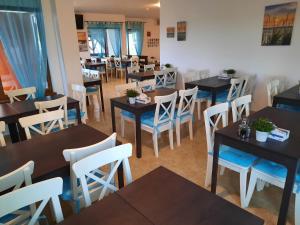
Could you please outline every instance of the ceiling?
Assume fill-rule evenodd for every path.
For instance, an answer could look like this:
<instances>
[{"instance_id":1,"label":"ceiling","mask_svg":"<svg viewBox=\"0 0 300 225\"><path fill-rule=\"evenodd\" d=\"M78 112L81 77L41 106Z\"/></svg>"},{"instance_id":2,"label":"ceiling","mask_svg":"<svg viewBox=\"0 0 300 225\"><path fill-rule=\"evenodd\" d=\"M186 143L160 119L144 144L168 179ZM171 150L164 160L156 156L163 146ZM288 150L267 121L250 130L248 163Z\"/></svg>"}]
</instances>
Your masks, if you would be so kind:
<instances>
[{"instance_id":1,"label":"ceiling","mask_svg":"<svg viewBox=\"0 0 300 225\"><path fill-rule=\"evenodd\" d=\"M114 14L122 14L127 17L148 18L153 18L158 19L160 12L159 8L156 4L160 1L158 0L74 0L75 10L81 12L101 13Z\"/></svg>"}]
</instances>

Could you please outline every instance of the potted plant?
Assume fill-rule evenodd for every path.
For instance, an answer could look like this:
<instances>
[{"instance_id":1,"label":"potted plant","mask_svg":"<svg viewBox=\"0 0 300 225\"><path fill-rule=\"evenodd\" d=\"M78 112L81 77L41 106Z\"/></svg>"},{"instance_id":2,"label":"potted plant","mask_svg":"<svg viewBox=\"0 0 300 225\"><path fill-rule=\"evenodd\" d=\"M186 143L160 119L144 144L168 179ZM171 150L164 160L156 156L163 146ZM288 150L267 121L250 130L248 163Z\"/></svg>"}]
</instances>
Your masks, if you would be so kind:
<instances>
[{"instance_id":1,"label":"potted plant","mask_svg":"<svg viewBox=\"0 0 300 225\"><path fill-rule=\"evenodd\" d=\"M130 105L131 104L135 104L136 97L139 96L139 92L133 89L128 89L126 92L127 97L128 97Z\"/></svg>"},{"instance_id":2,"label":"potted plant","mask_svg":"<svg viewBox=\"0 0 300 225\"><path fill-rule=\"evenodd\" d=\"M233 69L226 69L228 70L223 70L223 73L227 75L229 77L233 77L233 75L237 72Z\"/></svg>"},{"instance_id":3,"label":"potted plant","mask_svg":"<svg viewBox=\"0 0 300 225\"><path fill-rule=\"evenodd\" d=\"M256 140L260 142L266 142L267 139L269 134L274 128L273 124L268 119L264 118L259 118L253 123L253 127L256 131Z\"/></svg>"},{"instance_id":4,"label":"potted plant","mask_svg":"<svg viewBox=\"0 0 300 225\"><path fill-rule=\"evenodd\" d=\"M173 66L169 63L168 63L164 65L166 69L167 68L171 68Z\"/></svg>"}]
</instances>

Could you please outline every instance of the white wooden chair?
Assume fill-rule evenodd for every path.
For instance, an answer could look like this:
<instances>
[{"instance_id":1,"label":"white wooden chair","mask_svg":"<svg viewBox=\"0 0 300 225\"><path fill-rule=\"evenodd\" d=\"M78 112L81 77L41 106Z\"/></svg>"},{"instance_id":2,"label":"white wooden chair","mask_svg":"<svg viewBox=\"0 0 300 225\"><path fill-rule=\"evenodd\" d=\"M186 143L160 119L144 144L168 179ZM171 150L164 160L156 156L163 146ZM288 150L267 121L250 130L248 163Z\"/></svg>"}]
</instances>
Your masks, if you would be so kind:
<instances>
[{"instance_id":1,"label":"white wooden chair","mask_svg":"<svg viewBox=\"0 0 300 225\"><path fill-rule=\"evenodd\" d=\"M92 145L80 148L68 149L64 149L63 153L65 160L70 163L70 177L64 178L64 190L62 195L62 199L66 201L71 201L74 203L73 206L74 212L79 212L80 208L83 204L83 196L81 192L81 184L79 184L77 179L72 168L74 164L82 159L94 154L102 151L108 149L112 148L116 146L116 133L113 133L111 136L100 142ZM91 180L92 182L88 181L89 189L90 194L94 197L100 187ZM101 177L107 175L107 173L99 169L95 171L94 175ZM111 165L111 169L114 167Z\"/></svg>"},{"instance_id":2,"label":"white wooden chair","mask_svg":"<svg viewBox=\"0 0 300 225\"><path fill-rule=\"evenodd\" d=\"M277 80L272 80L267 83L267 90L268 102L268 106L272 107L273 101L273 97L279 93L279 89L280 81L276 79Z\"/></svg>"},{"instance_id":3,"label":"white wooden chair","mask_svg":"<svg viewBox=\"0 0 300 225\"><path fill-rule=\"evenodd\" d=\"M125 144L101 151L86 157L75 163L72 166L74 173L79 180L80 178L80 182L85 203L85 207L91 206L92 201L89 189L88 180L91 179L98 183L100 187L100 193L98 199L100 200L108 194L108 192L113 192L118 190L118 187L114 185L114 182L112 182L119 166L123 163L123 168L126 179L126 183L129 184L132 182L131 172L128 158L132 156L132 144ZM110 165L111 167L110 172L101 178L97 177L94 173L101 167L106 165Z\"/></svg>"},{"instance_id":4,"label":"white wooden chair","mask_svg":"<svg viewBox=\"0 0 300 225\"><path fill-rule=\"evenodd\" d=\"M116 77L118 76L118 72L120 74L120 78L123 79L124 75L125 75L126 69L127 68L123 67L122 63L121 58L116 58L115 56L114 61L116 69Z\"/></svg>"},{"instance_id":5,"label":"white wooden chair","mask_svg":"<svg viewBox=\"0 0 300 225\"><path fill-rule=\"evenodd\" d=\"M86 121L88 117L87 113L86 98L86 89L84 86L77 84L72 84L72 95L73 99L75 99L79 101L80 109L80 114L82 123L86 123ZM77 118L77 113L75 109L71 109L69 110L68 111L68 123L71 124L76 124L78 123Z\"/></svg>"},{"instance_id":6,"label":"white wooden chair","mask_svg":"<svg viewBox=\"0 0 300 225\"><path fill-rule=\"evenodd\" d=\"M90 70L85 68L82 68L81 71L83 76L89 78L90 76Z\"/></svg>"},{"instance_id":7,"label":"white wooden chair","mask_svg":"<svg viewBox=\"0 0 300 225\"><path fill-rule=\"evenodd\" d=\"M244 96L237 98L231 102L232 112L233 122L237 122L237 121L241 120L243 115L246 117L248 117L250 114L250 106L252 97L251 95L248 95Z\"/></svg>"},{"instance_id":8,"label":"white wooden chair","mask_svg":"<svg viewBox=\"0 0 300 225\"><path fill-rule=\"evenodd\" d=\"M163 71L154 71L155 78L154 78L156 82L156 88L161 88L165 87L165 75Z\"/></svg>"},{"instance_id":9,"label":"white wooden chair","mask_svg":"<svg viewBox=\"0 0 300 225\"><path fill-rule=\"evenodd\" d=\"M114 68L109 57L105 57L107 58L103 58L102 61L104 61L106 65L107 79L110 74L110 78L112 78L112 75L114 71Z\"/></svg>"},{"instance_id":10,"label":"white wooden chair","mask_svg":"<svg viewBox=\"0 0 300 225\"><path fill-rule=\"evenodd\" d=\"M6 146L6 143L4 138L4 134L6 127L5 123L4 121L0 121L0 143L2 147Z\"/></svg>"},{"instance_id":11,"label":"white wooden chair","mask_svg":"<svg viewBox=\"0 0 300 225\"><path fill-rule=\"evenodd\" d=\"M185 90L180 90L179 92L180 100L178 108L175 116L176 124L176 135L177 145L180 146L180 132L181 124L188 123L189 123L189 132L190 140L193 140L193 121L194 115L193 117L196 97L197 95L198 87L194 87L196 88Z\"/></svg>"},{"instance_id":12,"label":"white wooden chair","mask_svg":"<svg viewBox=\"0 0 300 225\"><path fill-rule=\"evenodd\" d=\"M135 66L133 67L127 67L127 72L128 74L137 73L140 71L140 66ZM130 82L136 82L138 81L134 79L130 79Z\"/></svg>"},{"instance_id":13,"label":"white wooden chair","mask_svg":"<svg viewBox=\"0 0 300 225\"><path fill-rule=\"evenodd\" d=\"M240 96L251 95L253 94L255 86L256 80L256 75L246 75L248 76L243 76L244 82L243 86L241 90Z\"/></svg>"},{"instance_id":14,"label":"white wooden chair","mask_svg":"<svg viewBox=\"0 0 300 225\"><path fill-rule=\"evenodd\" d=\"M65 127L68 127L68 117L67 102L67 98L68 97L64 96L63 97L56 99L45 101L38 101L34 102L36 109L38 109L40 114L41 113L49 112L49 110L54 108L57 110L59 109L64 111L64 121ZM42 124L42 128L44 131L44 124Z\"/></svg>"},{"instance_id":15,"label":"white wooden chair","mask_svg":"<svg viewBox=\"0 0 300 225\"><path fill-rule=\"evenodd\" d=\"M135 118L134 114L129 112L125 110L121 110L121 136L124 137L125 131L125 121L132 122L130 123L135 123ZM116 92L119 97L122 96L126 95L126 90L131 89L137 89L137 84L135 83L127 83L129 84L116 85L115 88Z\"/></svg>"},{"instance_id":16,"label":"white wooden chair","mask_svg":"<svg viewBox=\"0 0 300 225\"><path fill-rule=\"evenodd\" d=\"M131 63L131 67L139 66L139 57L137 56L132 56L130 60Z\"/></svg>"},{"instance_id":17,"label":"white wooden chair","mask_svg":"<svg viewBox=\"0 0 300 225\"><path fill-rule=\"evenodd\" d=\"M154 71L155 69L155 64L147 64L149 65L144 65L144 71Z\"/></svg>"},{"instance_id":18,"label":"white wooden chair","mask_svg":"<svg viewBox=\"0 0 300 225\"><path fill-rule=\"evenodd\" d=\"M163 96L155 96L154 101L155 99L156 107L155 111L154 113L150 115L151 114L142 115L141 122L141 129L146 131L152 133L153 142L154 146L154 152L156 157L158 157L158 136L161 132L168 131L169 133L169 140L171 149L173 149L173 126L175 107L176 106L177 92L172 93L174 94Z\"/></svg>"},{"instance_id":19,"label":"white wooden chair","mask_svg":"<svg viewBox=\"0 0 300 225\"><path fill-rule=\"evenodd\" d=\"M19 189L22 185L27 186L32 184L31 176L33 172L34 168L34 163L33 161L29 161L24 165L17 169L1 177L0 178L0 193L8 190L13 191L15 191ZM34 204L33 204L27 209L18 209L7 214L0 216L0 224L6 224L4 225L13 224L18 224L28 218L36 209ZM6 208L4 207L0 207L1 208Z\"/></svg>"},{"instance_id":20,"label":"white wooden chair","mask_svg":"<svg viewBox=\"0 0 300 225\"><path fill-rule=\"evenodd\" d=\"M25 100L34 99L35 99L36 87L29 87L27 88L17 89L15 90L7 91L6 94L9 98L10 99L10 103L13 103L15 101L20 101L22 100L17 97L22 96L26 95L26 96Z\"/></svg>"},{"instance_id":21,"label":"white wooden chair","mask_svg":"<svg viewBox=\"0 0 300 225\"><path fill-rule=\"evenodd\" d=\"M23 208L34 204L40 202L39 207L35 210L22 222L29 225L33 225L37 223L39 219L41 214L48 202L51 203L55 219L57 223L63 221L63 215L58 196L62 193L63 182L60 177L55 178L36 183L19 189L0 196L0 217L2 217L15 212Z\"/></svg>"},{"instance_id":22,"label":"white wooden chair","mask_svg":"<svg viewBox=\"0 0 300 225\"><path fill-rule=\"evenodd\" d=\"M174 88L176 87L177 79L177 69L175 68L167 68L163 70L165 77L164 83L165 82L164 86L170 88Z\"/></svg>"},{"instance_id":23,"label":"white wooden chair","mask_svg":"<svg viewBox=\"0 0 300 225\"><path fill-rule=\"evenodd\" d=\"M148 79L150 80L146 80L139 82L138 83L138 88L142 90L142 92L145 92L155 90L156 86L156 82L155 79Z\"/></svg>"},{"instance_id":24,"label":"white wooden chair","mask_svg":"<svg viewBox=\"0 0 300 225\"><path fill-rule=\"evenodd\" d=\"M221 173L224 167L230 169L240 174L240 195L241 207L245 207L246 190L247 182L247 175L249 170L256 160L257 158L250 154L245 153L229 146L221 145L219 149L219 158L218 162L221 167ZM208 151L207 166L205 184L206 187L210 185L211 179L212 168L213 160L214 136L216 130L220 129L220 124L222 121L222 127L226 127L228 124L228 113L229 105L227 102L225 103L218 104L209 108L204 111L205 129L206 130L207 148ZM214 118L214 121L211 119Z\"/></svg>"},{"instance_id":25,"label":"white wooden chair","mask_svg":"<svg viewBox=\"0 0 300 225\"><path fill-rule=\"evenodd\" d=\"M64 111L62 110L57 110L44 113L29 116L20 118L19 122L24 129L25 129L26 137L27 139L31 139L31 134L30 130L34 131L36 133L43 135L49 134L52 130L58 128L56 127L57 123L60 130L64 129L63 122L64 115ZM43 124L44 122L45 126L44 129L39 129L38 125Z\"/></svg>"},{"instance_id":26,"label":"white wooden chair","mask_svg":"<svg viewBox=\"0 0 300 225\"><path fill-rule=\"evenodd\" d=\"M100 89L99 85L94 85L96 86L90 86L86 88L86 94L88 98L89 102L93 102L93 96L95 96L97 100L98 104L98 107L101 108L101 102L100 93ZM89 78L96 79L100 79L100 75L98 70L90 70L89 77Z\"/></svg>"}]
</instances>

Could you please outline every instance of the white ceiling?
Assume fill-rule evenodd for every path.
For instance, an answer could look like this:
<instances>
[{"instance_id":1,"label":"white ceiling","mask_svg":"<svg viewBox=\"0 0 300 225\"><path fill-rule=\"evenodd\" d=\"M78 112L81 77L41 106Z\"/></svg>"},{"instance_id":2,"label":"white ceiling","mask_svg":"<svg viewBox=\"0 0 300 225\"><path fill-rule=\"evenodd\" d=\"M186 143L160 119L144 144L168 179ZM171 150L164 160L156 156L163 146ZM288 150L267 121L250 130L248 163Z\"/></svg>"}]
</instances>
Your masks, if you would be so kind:
<instances>
[{"instance_id":1,"label":"white ceiling","mask_svg":"<svg viewBox=\"0 0 300 225\"><path fill-rule=\"evenodd\" d=\"M148 18L154 18L159 19L159 7L154 5L160 1L158 0L74 0L75 10L79 12L105 13L110 14L122 14L127 17Z\"/></svg>"}]
</instances>

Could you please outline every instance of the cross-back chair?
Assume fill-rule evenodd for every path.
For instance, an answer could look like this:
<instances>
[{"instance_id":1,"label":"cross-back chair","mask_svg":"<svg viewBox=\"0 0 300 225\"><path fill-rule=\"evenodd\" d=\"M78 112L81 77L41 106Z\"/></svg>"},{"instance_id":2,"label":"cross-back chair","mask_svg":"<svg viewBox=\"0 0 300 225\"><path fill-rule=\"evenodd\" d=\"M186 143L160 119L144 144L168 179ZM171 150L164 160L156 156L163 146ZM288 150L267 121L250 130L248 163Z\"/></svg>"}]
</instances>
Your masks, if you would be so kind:
<instances>
[{"instance_id":1,"label":"cross-back chair","mask_svg":"<svg viewBox=\"0 0 300 225\"><path fill-rule=\"evenodd\" d=\"M164 83L165 82L164 86L170 88L174 88L176 87L177 79L177 69L175 68L167 68L163 70L165 77Z\"/></svg>"},{"instance_id":2,"label":"cross-back chair","mask_svg":"<svg viewBox=\"0 0 300 225\"><path fill-rule=\"evenodd\" d=\"M10 103L13 103L15 101L23 101L18 97L26 95L25 100L34 99L35 99L36 87L28 87L26 88L19 89L8 91L7 90L6 94L9 98L10 99Z\"/></svg>"},{"instance_id":3,"label":"cross-back chair","mask_svg":"<svg viewBox=\"0 0 300 225\"><path fill-rule=\"evenodd\" d=\"M156 84L156 88L161 88L165 87L165 75L163 71L154 71L155 79L154 77Z\"/></svg>"}]
</instances>

